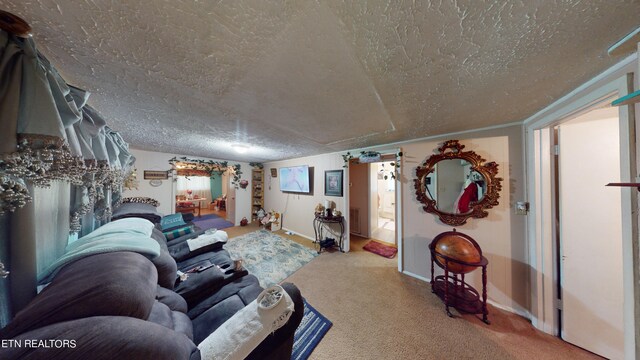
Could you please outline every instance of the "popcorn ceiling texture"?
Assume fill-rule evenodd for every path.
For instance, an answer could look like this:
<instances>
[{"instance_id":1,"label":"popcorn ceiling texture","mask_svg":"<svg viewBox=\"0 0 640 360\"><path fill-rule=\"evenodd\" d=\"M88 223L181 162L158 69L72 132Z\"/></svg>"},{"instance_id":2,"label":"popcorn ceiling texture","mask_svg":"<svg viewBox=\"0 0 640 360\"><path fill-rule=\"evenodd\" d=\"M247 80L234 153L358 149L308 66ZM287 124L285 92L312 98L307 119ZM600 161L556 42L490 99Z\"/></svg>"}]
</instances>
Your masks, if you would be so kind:
<instances>
[{"instance_id":1,"label":"popcorn ceiling texture","mask_svg":"<svg viewBox=\"0 0 640 360\"><path fill-rule=\"evenodd\" d=\"M0 7L21 16L32 25L37 43L68 81L93 93L90 102L133 147L149 150L243 161L267 161L343 150L523 120L620 60L606 56L606 48L639 25L640 1L504 1L500 0L436 1L274 1L146 0L125 2L98 0L0 0ZM245 155L238 155L229 145L240 142L250 144L253 148Z\"/></svg>"}]
</instances>

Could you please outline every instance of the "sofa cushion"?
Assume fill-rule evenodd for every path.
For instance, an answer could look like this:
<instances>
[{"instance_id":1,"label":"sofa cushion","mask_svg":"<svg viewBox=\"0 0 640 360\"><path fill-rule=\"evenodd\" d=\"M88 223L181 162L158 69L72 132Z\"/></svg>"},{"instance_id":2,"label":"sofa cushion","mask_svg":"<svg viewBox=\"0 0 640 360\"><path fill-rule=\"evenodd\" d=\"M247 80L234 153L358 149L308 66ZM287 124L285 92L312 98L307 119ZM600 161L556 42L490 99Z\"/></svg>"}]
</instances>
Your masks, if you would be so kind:
<instances>
[{"instance_id":1,"label":"sofa cushion","mask_svg":"<svg viewBox=\"0 0 640 360\"><path fill-rule=\"evenodd\" d=\"M191 340L193 339L193 329L191 321L185 313L171 310L168 306L161 302L157 301L153 305L148 321L164 326L186 336Z\"/></svg>"},{"instance_id":2,"label":"sofa cushion","mask_svg":"<svg viewBox=\"0 0 640 360\"><path fill-rule=\"evenodd\" d=\"M54 323L92 316L110 315L125 316L146 319L149 315L155 300L157 288L157 273L153 264L142 255L131 252L114 252L89 256L64 266L49 285L39 294L4 328L0 330L0 338L11 338L21 333Z\"/></svg>"},{"instance_id":3,"label":"sofa cushion","mask_svg":"<svg viewBox=\"0 0 640 360\"><path fill-rule=\"evenodd\" d=\"M178 270L185 271L189 269L202 262L209 261L225 269L233 266L233 262L230 255L228 251L223 249L218 250L190 257L178 263Z\"/></svg>"},{"instance_id":4,"label":"sofa cushion","mask_svg":"<svg viewBox=\"0 0 640 360\"><path fill-rule=\"evenodd\" d=\"M188 309L187 304L183 297L182 297L173 291L163 287L159 286L157 288L156 299L160 302L168 306L171 310L186 313Z\"/></svg>"},{"instance_id":5,"label":"sofa cushion","mask_svg":"<svg viewBox=\"0 0 640 360\"><path fill-rule=\"evenodd\" d=\"M169 231L163 231L164 236L165 236L168 241L178 238L191 233L194 231L194 227L192 225L188 225Z\"/></svg>"},{"instance_id":6,"label":"sofa cushion","mask_svg":"<svg viewBox=\"0 0 640 360\"><path fill-rule=\"evenodd\" d=\"M225 242L218 242L207 245L199 248L195 250L191 251L189 247L189 243L186 241L182 242L168 247L168 250L172 257L178 262L184 261L188 259L199 255L216 251L221 250Z\"/></svg>"},{"instance_id":7,"label":"sofa cushion","mask_svg":"<svg viewBox=\"0 0 640 360\"><path fill-rule=\"evenodd\" d=\"M181 214L172 214L163 217L160 222L161 226L161 229L164 231L170 228L181 225L185 225L186 224L183 220L183 218Z\"/></svg>"},{"instance_id":8,"label":"sofa cushion","mask_svg":"<svg viewBox=\"0 0 640 360\"><path fill-rule=\"evenodd\" d=\"M246 276L236 279L222 287L221 289L212 295L204 299L196 305L189 307L188 315L192 320L196 318L213 306L214 306L225 299L238 294L240 291L244 294L239 298L246 304L253 300L262 290L256 277L252 275L246 275ZM256 296L254 298L249 300L249 294ZM250 290L241 291L246 288L249 288Z\"/></svg>"},{"instance_id":9,"label":"sofa cushion","mask_svg":"<svg viewBox=\"0 0 640 360\"><path fill-rule=\"evenodd\" d=\"M193 329L194 343L197 345L226 321L233 316L236 312L245 307L246 304L241 300L239 296L235 295L225 299L212 307L195 319L193 319Z\"/></svg>"},{"instance_id":10,"label":"sofa cushion","mask_svg":"<svg viewBox=\"0 0 640 360\"><path fill-rule=\"evenodd\" d=\"M201 272L197 272L189 273L187 280L180 282L173 290L185 299L189 307L201 302L204 298L209 296L214 293L224 285L225 278L223 273L215 267L212 267Z\"/></svg>"},{"instance_id":11,"label":"sofa cushion","mask_svg":"<svg viewBox=\"0 0 640 360\"><path fill-rule=\"evenodd\" d=\"M151 238L157 241L160 246L160 254L158 257L151 259L157 270L158 274L158 284L164 288L173 289L176 279L177 265L175 260L171 255L166 244L166 240L162 234L163 233L155 228L152 231Z\"/></svg>"},{"instance_id":12,"label":"sofa cushion","mask_svg":"<svg viewBox=\"0 0 640 360\"><path fill-rule=\"evenodd\" d=\"M165 327L151 322L129 317L113 316L98 316L54 324L28 332L13 338L21 341L24 346L26 340L52 342L61 344L66 340L68 345L73 341L74 346L62 346L58 348L54 346L45 347L41 346L0 347L0 359L12 360L18 359L76 360L87 359L100 360L123 359L185 360L200 360L200 354L194 343L184 335L175 332Z\"/></svg>"},{"instance_id":13,"label":"sofa cushion","mask_svg":"<svg viewBox=\"0 0 640 360\"><path fill-rule=\"evenodd\" d=\"M204 233L206 231L201 229L194 225L194 231L191 233L174 239L166 242L169 247L181 243L189 239L195 238L196 237Z\"/></svg>"},{"instance_id":14,"label":"sofa cushion","mask_svg":"<svg viewBox=\"0 0 640 360\"><path fill-rule=\"evenodd\" d=\"M133 217L142 218L150 221L155 224L160 222L162 218L162 214L157 211L157 208L149 204L141 203L124 203L119 206L113 210L112 217L112 221L125 218L129 218Z\"/></svg>"},{"instance_id":15,"label":"sofa cushion","mask_svg":"<svg viewBox=\"0 0 640 360\"><path fill-rule=\"evenodd\" d=\"M167 250L161 250L159 256L151 260L155 267L158 274L158 284L163 287L173 289L177 276L177 265L175 261L171 256Z\"/></svg>"}]
</instances>

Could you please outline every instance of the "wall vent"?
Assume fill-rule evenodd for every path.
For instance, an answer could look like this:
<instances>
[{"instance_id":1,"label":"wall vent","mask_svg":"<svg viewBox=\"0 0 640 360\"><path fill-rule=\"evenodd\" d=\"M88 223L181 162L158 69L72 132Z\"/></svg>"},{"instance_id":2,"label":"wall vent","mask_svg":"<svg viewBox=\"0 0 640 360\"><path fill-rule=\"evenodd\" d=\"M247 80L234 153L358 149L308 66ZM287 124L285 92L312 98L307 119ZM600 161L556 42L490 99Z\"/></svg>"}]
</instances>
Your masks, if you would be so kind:
<instances>
[{"instance_id":1,"label":"wall vent","mask_svg":"<svg viewBox=\"0 0 640 360\"><path fill-rule=\"evenodd\" d=\"M350 232L352 233L361 234L360 225L360 221L359 208L350 208L349 217L349 224Z\"/></svg>"}]
</instances>

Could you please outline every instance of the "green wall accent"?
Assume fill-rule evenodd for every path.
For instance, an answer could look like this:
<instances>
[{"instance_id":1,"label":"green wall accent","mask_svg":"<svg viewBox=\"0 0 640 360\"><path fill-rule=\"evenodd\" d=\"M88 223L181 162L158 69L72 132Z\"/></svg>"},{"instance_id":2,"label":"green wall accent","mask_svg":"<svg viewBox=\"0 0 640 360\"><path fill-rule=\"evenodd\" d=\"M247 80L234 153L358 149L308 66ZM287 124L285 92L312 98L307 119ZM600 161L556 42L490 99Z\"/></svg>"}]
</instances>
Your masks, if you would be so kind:
<instances>
[{"instance_id":1,"label":"green wall accent","mask_svg":"<svg viewBox=\"0 0 640 360\"><path fill-rule=\"evenodd\" d=\"M221 196L222 196L222 173L217 173L214 177L210 179L211 194L212 198L211 201L215 200L216 199Z\"/></svg>"}]
</instances>

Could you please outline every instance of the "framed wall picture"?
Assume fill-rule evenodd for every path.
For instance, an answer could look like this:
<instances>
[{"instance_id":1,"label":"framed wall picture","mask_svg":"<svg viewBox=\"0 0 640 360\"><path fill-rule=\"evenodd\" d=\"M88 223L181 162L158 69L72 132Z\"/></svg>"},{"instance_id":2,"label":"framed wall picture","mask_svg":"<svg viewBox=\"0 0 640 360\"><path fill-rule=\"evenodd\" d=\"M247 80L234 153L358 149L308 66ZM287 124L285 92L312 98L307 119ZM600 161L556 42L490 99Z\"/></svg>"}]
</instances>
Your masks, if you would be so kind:
<instances>
[{"instance_id":1,"label":"framed wall picture","mask_svg":"<svg viewBox=\"0 0 640 360\"><path fill-rule=\"evenodd\" d=\"M334 196L343 197L343 170L330 170L325 172L325 189L324 196Z\"/></svg>"},{"instance_id":2,"label":"framed wall picture","mask_svg":"<svg viewBox=\"0 0 640 360\"><path fill-rule=\"evenodd\" d=\"M168 178L168 171L167 171L166 171L144 170L144 179L147 180L167 180Z\"/></svg>"},{"instance_id":3,"label":"framed wall picture","mask_svg":"<svg viewBox=\"0 0 640 360\"><path fill-rule=\"evenodd\" d=\"M270 170L271 174L271 177L275 178L276 176L277 178L277 169L275 168L271 168Z\"/></svg>"}]
</instances>

